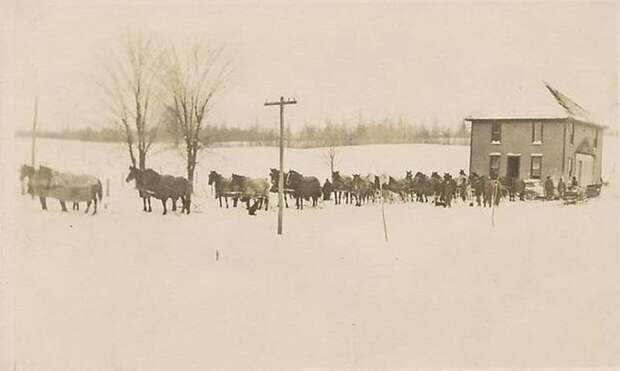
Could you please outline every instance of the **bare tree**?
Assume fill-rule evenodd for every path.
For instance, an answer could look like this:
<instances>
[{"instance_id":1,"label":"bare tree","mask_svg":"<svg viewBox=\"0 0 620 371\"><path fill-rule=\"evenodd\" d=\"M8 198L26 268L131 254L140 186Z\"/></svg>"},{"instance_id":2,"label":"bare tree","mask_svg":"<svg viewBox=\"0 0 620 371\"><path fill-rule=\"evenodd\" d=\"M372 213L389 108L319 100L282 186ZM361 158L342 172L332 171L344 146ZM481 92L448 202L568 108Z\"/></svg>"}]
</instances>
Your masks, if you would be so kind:
<instances>
[{"instance_id":1,"label":"bare tree","mask_svg":"<svg viewBox=\"0 0 620 371\"><path fill-rule=\"evenodd\" d=\"M142 169L146 168L147 155L156 137L160 120L153 118L159 91L159 81L158 76L161 71L161 50L154 41L139 35L125 35L121 40L119 48L112 51L110 59L105 62L106 78L102 84L109 113L112 115L112 122L123 130L126 136L127 148L132 165Z\"/></svg>"},{"instance_id":2,"label":"bare tree","mask_svg":"<svg viewBox=\"0 0 620 371\"><path fill-rule=\"evenodd\" d=\"M329 165L330 169L330 177L332 173L333 174L335 168L336 160L338 152L336 147L334 144L330 144L325 151L323 155L324 157L325 162Z\"/></svg>"},{"instance_id":3,"label":"bare tree","mask_svg":"<svg viewBox=\"0 0 620 371\"><path fill-rule=\"evenodd\" d=\"M206 119L214 104L214 99L223 89L230 76L231 68L231 61L224 59L224 48L212 48L202 45L196 45L187 53L179 54L175 48L171 47L165 55L163 82L168 94L168 107L174 115L176 125L185 145L184 152L188 180L193 184L195 170L199 151L202 150L201 135Z\"/></svg>"}]
</instances>

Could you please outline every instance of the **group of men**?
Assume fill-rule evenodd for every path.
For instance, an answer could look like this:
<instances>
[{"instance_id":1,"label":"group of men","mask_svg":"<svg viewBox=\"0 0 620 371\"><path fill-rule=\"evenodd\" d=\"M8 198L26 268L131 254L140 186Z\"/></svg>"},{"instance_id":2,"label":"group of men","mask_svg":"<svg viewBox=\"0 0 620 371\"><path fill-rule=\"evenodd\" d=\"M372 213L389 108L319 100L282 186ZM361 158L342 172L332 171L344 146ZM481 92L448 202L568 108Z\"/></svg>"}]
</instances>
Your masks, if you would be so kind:
<instances>
[{"instance_id":1,"label":"group of men","mask_svg":"<svg viewBox=\"0 0 620 371\"><path fill-rule=\"evenodd\" d=\"M548 175L544 183L544 196L545 200L551 200L555 197L555 193L556 187L552 179ZM563 180L563 178L560 178L557 185L557 193L560 198L563 198L567 188L566 184ZM575 176L573 176L568 187L570 189L578 186L578 182Z\"/></svg>"}]
</instances>

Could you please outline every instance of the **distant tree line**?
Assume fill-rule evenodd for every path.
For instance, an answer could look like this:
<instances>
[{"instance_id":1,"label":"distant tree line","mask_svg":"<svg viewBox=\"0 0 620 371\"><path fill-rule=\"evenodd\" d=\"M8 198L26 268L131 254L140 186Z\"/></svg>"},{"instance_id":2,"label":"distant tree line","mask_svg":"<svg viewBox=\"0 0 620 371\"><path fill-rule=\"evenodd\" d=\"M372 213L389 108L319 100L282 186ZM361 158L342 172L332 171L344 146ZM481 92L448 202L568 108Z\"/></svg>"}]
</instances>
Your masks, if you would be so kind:
<instances>
[{"instance_id":1,"label":"distant tree line","mask_svg":"<svg viewBox=\"0 0 620 371\"><path fill-rule=\"evenodd\" d=\"M422 124L412 124L402 120L394 121L385 119L380 121L359 122L353 125L346 122L334 123L327 121L321 125L304 124L299 130L291 131L289 127L285 136L285 144L290 147L308 148L313 147L340 146L368 144L420 143L466 144L470 134L470 129L464 122L452 127L442 127L435 123L429 126ZM205 126L200 135L200 139L203 144L209 146L277 146L278 133L275 127L267 128L255 125L249 127L229 126L222 124ZM107 128L95 129L88 127L79 129L66 129L59 131L42 131L37 133L37 137L102 142L124 142L127 136L123 129L115 128ZM161 126L156 138L157 142L180 143L183 135L177 130L178 126L172 124ZM31 136L31 131L17 131L18 136Z\"/></svg>"}]
</instances>

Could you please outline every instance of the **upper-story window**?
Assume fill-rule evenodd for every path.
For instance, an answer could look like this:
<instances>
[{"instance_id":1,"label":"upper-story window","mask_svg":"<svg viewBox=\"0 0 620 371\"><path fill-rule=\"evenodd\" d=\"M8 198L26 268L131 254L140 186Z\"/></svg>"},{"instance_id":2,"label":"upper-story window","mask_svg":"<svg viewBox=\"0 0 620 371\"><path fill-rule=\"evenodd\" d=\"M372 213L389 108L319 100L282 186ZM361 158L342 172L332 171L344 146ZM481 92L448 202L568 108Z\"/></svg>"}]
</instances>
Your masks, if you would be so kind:
<instances>
[{"instance_id":1,"label":"upper-story window","mask_svg":"<svg viewBox=\"0 0 620 371\"><path fill-rule=\"evenodd\" d=\"M570 137L570 144L574 144L575 128L574 123L570 123L569 129Z\"/></svg>"},{"instance_id":2,"label":"upper-story window","mask_svg":"<svg viewBox=\"0 0 620 371\"><path fill-rule=\"evenodd\" d=\"M501 124L496 122L492 122L491 133L491 143L500 143L501 141Z\"/></svg>"},{"instance_id":3,"label":"upper-story window","mask_svg":"<svg viewBox=\"0 0 620 371\"><path fill-rule=\"evenodd\" d=\"M532 123L532 143L535 144L542 144L543 138L543 123L541 122L536 122Z\"/></svg>"}]
</instances>

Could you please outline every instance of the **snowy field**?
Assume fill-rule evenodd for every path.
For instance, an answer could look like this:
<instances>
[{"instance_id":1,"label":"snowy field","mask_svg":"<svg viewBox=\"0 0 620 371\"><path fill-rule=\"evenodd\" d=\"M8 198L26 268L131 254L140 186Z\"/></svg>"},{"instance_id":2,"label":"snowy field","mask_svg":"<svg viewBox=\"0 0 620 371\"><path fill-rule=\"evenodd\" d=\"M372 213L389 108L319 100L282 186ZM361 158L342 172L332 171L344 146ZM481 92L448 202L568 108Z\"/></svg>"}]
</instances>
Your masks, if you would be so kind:
<instances>
[{"instance_id":1,"label":"snowy field","mask_svg":"<svg viewBox=\"0 0 620 371\"><path fill-rule=\"evenodd\" d=\"M110 194L96 217L77 212L61 213L57 201L48 201L49 211L41 211L38 201L19 194L18 165L29 160L29 140L17 140L15 150L14 193L14 241L8 253L14 284L14 347L17 370L124 370L329 369L551 368L620 366L618 197L616 177L617 140L606 137L604 178L611 182L599 198L578 206L564 206L556 202L503 203L495 211L495 228L491 227L491 209L472 208L460 203L449 209L411 203L386 205L390 243L383 241L380 204L358 208L327 202L301 212L292 208L285 211L285 236L276 237L276 207L251 218L243 208L217 208L206 183L208 171L266 177L270 167L277 167L276 148L213 148L200 159L193 213L162 216L160 202L153 201L153 213L145 214L133 185L125 183L129 161L122 145L43 140L38 141L38 161L58 170L89 173L110 181ZM468 168L468 146L415 145L348 146L339 150L336 167L344 173L383 173L403 177L406 170L452 172ZM323 179L330 176L323 149L287 150L286 166ZM148 165L161 172L183 175L181 156L158 146Z\"/></svg>"}]
</instances>

